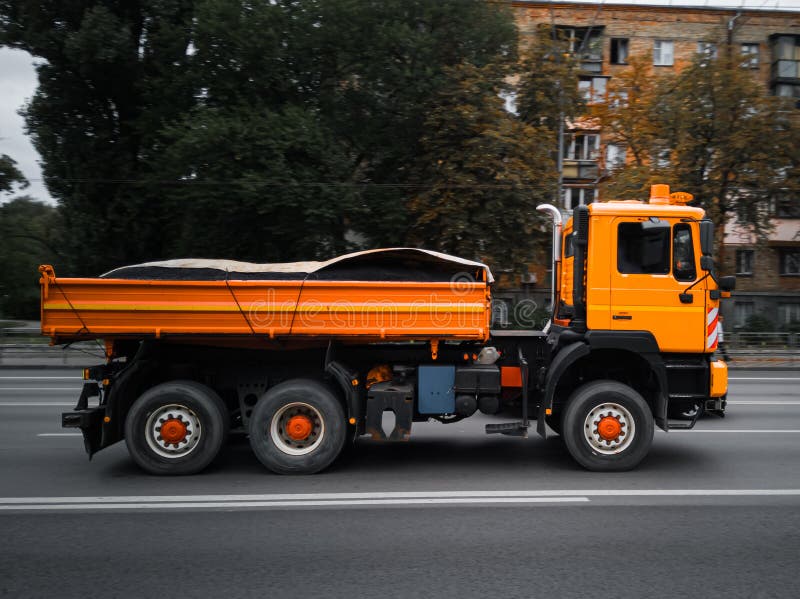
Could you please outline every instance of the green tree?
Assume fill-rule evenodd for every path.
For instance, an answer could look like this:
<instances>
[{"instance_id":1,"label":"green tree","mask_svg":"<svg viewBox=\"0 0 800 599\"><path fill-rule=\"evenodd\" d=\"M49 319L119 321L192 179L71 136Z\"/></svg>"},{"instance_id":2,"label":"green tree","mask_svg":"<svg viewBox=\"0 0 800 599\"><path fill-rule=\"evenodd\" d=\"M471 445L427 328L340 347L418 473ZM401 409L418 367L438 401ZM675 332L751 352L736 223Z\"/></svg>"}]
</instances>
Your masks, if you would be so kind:
<instances>
[{"instance_id":1,"label":"green tree","mask_svg":"<svg viewBox=\"0 0 800 599\"><path fill-rule=\"evenodd\" d=\"M0 206L0 237L4 240L0 247L0 315L7 317L25 319L39 319L39 288L37 267L43 263L58 264L60 260L57 245L59 226L57 210L48 204L35 201L28 197L20 197Z\"/></svg>"},{"instance_id":2,"label":"green tree","mask_svg":"<svg viewBox=\"0 0 800 599\"><path fill-rule=\"evenodd\" d=\"M478 0L304 0L260 4L208 1L198 4L191 74L198 87L197 104L186 119L165 131L166 157L171 173L193 183L168 191L193 224L180 235L181 252L219 252L219 246L208 247L209 238L224 239L207 216L218 202L224 203L226 218L236 221L238 237L233 246L246 245L245 255L263 260L326 257L349 248L354 238L371 247L404 242L408 223L405 201L423 133L437 91L447 82L446 67L466 61L481 65L498 56L513 56L516 31L507 9ZM201 183L217 182L212 192ZM239 135L220 135L226 127Z\"/></svg>"},{"instance_id":3,"label":"green tree","mask_svg":"<svg viewBox=\"0 0 800 599\"><path fill-rule=\"evenodd\" d=\"M661 105L658 94L659 82L652 69L652 56L648 53L629 58L630 68L610 80L607 91L607 101L589 106L589 114L601 122L607 142L618 144L626 148L627 158L626 163L609 166L609 175L603 182L604 196L608 198L640 200L649 196L650 184L668 181L660 170L659 153L664 150L659 114Z\"/></svg>"},{"instance_id":4,"label":"green tree","mask_svg":"<svg viewBox=\"0 0 800 599\"><path fill-rule=\"evenodd\" d=\"M480 65L515 52L516 30L508 8L481 0L280 0L259 3L223 0L116 0L99 4L86 0L47 4L28 0L0 0L0 41L46 59L38 68L40 87L26 111L27 127L44 161L44 175L51 194L59 201L66 227L64 246L77 273L94 274L121 264L193 253L265 260L331 255L346 247L353 231L369 246L404 240L408 224L405 202L426 119L437 91L447 82L445 68L465 61Z\"/></svg>"},{"instance_id":5,"label":"green tree","mask_svg":"<svg viewBox=\"0 0 800 599\"><path fill-rule=\"evenodd\" d=\"M785 194L796 194L800 185L798 174L800 135L798 123L779 98L770 97L747 69L742 69L736 54L723 49L717 59L699 56L678 74L656 77L645 58L633 59L632 71L612 82L609 90L620 102L594 108L594 114L611 134L611 139L626 145L632 157L628 163L612 170L607 184L608 196L625 199L646 197L650 183L661 182L694 194L694 204L704 208L716 226L719 253L725 250L722 244L725 225L733 219L762 235L770 229L771 202Z\"/></svg>"},{"instance_id":6,"label":"green tree","mask_svg":"<svg viewBox=\"0 0 800 599\"><path fill-rule=\"evenodd\" d=\"M150 177L149 162L157 148L157 133L160 125L181 115L194 99L185 77L192 20L191 0L116 0L99 4L88 0L48 3L25 0L4 0L0 2L0 43L25 50L44 60L37 64L39 87L24 112L28 132L42 158L43 173L49 192L58 201L66 229L61 247L69 258L68 273L97 274L112 266L164 256L163 213L159 186L138 183Z\"/></svg>"},{"instance_id":7,"label":"green tree","mask_svg":"<svg viewBox=\"0 0 800 599\"><path fill-rule=\"evenodd\" d=\"M565 119L570 119L584 114L585 104L578 87L580 65L576 56L570 52L567 42L556 29L546 26L540 26L529 48L525 50L518 87L517 107L519 115L525 122L543 126L550 130L555 138Z\"/></svg>"},{"instance_id":8,"label":"green tree","mask_svg":"<svg viewBox=\"0 0 800 599\"><path fill-rule=\"evenodd\" d=\"M0 193L9 192L13 190L15 185L19 185L22 187L27 187L28 183L21 171L16 166L17 162L7 155L3 154L0 157Z\"/></svg>"},{"instance_id":9,"label":"green tree","mask_svg":"<svg viewBox=\"0 0 800 599\"><path fill-rule=\"evenodd\" d=\"M536 205L550 200L556 169L548 142L550 132L544 127L527 124L506 110L500 93L506 85L504 78L505 70L493 64L480 68L468 63L449 69L450 83L437 94L435 107L426 121L427 134L422 137L423 152L419 161L419 182L429 187L413 196L410 206L414 221L411 231L411 242L431 244L435 249L507 267L524 265L532 260L537 241L542 242L541 221L535 210Z\"/></svg>"},{"instance_id":10,"label":"green tree","mask_svg":"<svg viewBox=\"0 0 800 599\"><path fill-rule=\"evenodd\" d=\"M725 224L733 218L761 233L769 229L769 202L792 186L797 190L798 181L787 178L788 171L796 162L797 147L800 143L800 131L795 120L788 116L780 98L769 97L748 70L741 68L737 53L722 51L717 59L709 60L699 56L675 78L665 80L662 86L664 93L659 122L670 158L664 169L669 178L694 194L696 204L704 208L717 225L718 241L722 240Z\"/></svg>"}]
</instances>

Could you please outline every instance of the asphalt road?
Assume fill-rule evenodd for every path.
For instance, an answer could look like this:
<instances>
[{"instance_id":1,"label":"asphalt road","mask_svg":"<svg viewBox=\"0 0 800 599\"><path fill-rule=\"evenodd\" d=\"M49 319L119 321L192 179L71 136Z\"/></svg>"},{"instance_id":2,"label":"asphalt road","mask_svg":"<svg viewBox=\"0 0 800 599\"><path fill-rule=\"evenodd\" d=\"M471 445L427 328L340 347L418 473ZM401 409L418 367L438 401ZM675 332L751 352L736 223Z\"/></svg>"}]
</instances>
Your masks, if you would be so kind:
<instances>
[{"instance_id":1,"label":"asphalt road","mask_svg":"<svg viewBox=\"0 0 800 599\"><path fill-rule=\"evenodd\" d=\"M607 474L589 473L576 466L559 439L521 439L483 435L484 416L449 425L415 424L410 443L389 445L361 441L355 452L318 476L282 477L264 471L244 441L232 442L207 472L192 477L162 478L145 475L129 459L123 442L86 461L80 437L60 428L60 412L73 406L81 383L78 370L0 370L0 597L207 597L226 596L415 597L798 597L796 568L800 550L800 371L732 371L727 417L705 417L692 432L657 432L651 453L635 472Z\"/></svg>"}]
</instances>

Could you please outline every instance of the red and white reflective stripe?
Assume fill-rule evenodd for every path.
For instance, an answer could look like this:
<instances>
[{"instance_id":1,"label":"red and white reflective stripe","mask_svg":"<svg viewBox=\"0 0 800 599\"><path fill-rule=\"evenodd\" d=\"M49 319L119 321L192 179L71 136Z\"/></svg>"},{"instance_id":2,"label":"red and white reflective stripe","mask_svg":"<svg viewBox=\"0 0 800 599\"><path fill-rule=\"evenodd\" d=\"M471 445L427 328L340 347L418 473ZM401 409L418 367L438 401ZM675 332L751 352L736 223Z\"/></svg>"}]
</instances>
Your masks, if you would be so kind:
<instances>
[{"instance_id":1,"label":"red and white reflective stripe","mask_svg":"<svg viewBox=\"0 0 800 599\"><path fill-rule=\"evenodd\" d=\"M719 310L716 306L712 308L709 308L707 316L707 338L706 349L716 349L718 341L719 321Z\"/></svg>"}]
</instances>

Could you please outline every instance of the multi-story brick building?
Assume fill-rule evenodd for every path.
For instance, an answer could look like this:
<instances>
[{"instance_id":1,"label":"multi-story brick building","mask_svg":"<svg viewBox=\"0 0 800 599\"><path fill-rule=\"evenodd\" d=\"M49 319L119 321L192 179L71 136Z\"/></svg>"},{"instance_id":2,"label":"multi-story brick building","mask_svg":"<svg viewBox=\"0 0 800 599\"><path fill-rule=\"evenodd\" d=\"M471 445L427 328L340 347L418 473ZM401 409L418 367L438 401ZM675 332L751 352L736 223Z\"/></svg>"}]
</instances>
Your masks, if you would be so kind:
<instances>
[{"instance_id":1,"label":"multi-story brick building","mask_svg":"<svg viewBox=\"0 0 800 599\"><path fill-rule=\"evenodd\" d=\"M654 74L678 71L700 53L713 55L724 46L741 53L754 77L763 84L765 93L794 99L800 112L800 12L792 11L633 4L619 4L512 0L512 5L523 43L543 26L556 27L578 55L581 67L580 86L589 101L602 101L610 79L626 71L631 56L651 54ZM778 326L800 321L800 198L788 197L775 202L773 230L765 243L744 229L731 225L726 233L723 270L738 275L738 288L733 302L726 307L729 328L742 326L751 314L767 315ZM598 184L609 166L625 160L625 148L606 141L598 126L589 119L569 124L563 151L563 209L568 212L578 205L601 199Z\"/></svg>"}]
</instances>

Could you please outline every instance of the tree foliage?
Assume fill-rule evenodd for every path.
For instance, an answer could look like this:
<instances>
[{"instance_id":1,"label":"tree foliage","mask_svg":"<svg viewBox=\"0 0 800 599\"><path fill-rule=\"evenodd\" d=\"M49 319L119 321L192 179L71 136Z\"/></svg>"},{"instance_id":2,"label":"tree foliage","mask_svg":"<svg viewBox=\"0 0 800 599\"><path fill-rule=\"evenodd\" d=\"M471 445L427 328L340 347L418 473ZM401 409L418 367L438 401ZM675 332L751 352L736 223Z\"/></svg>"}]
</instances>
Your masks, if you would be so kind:
<instances>
[{"instance_id":1,"label":"tree foliage","mask_svg":"<svg viewBox=\"0 0 800 599\"><path fill-rule=\"evenodd\" d=\"M585 103L580 94L578 86L580 65L576 56L569 52L568 43L550 26L540 26L520 65L521 76L518 86L518 96L517 100L518 112L523 121L544 127L556 136L564 119L571 119L583 114L585 110Z\"/></svg>"},{"instance_id":2,"label":"tree foliage","mask_svg":"<svg viewBox=\"0 0 800 599\"><path fill-rule=\"evenodd\" d=\"M534 208L538 203L550 201L556 172L551 150L540 140L548 135L545 127L526 124L506 110L500 93L505 86L505 69L491 64L481 68L465 63L449 70L450 83L437 94L435 107L425 122L427 132L422 138L422 153L418 164L419 182L431 187L415 194L409 205L414 218L413 237L416 242L432 244L435 249L488 262L503 267L519 266L531 260L541 223Z\"/></svg>"},{"instance_id":3,"label":"tree foliage","mask_svg":"<svg viewBox=\"0 0 800 599\"><path fill-rule=\"evenodd\" d=\"M798 148L800 144L800 127L780 99L766 95L763 87L748 70L742 68L735 53L723 50L717 59L699 56L681 72L670 76L655 77L646 58L632 59L633 67L627 74L614 79L609 87L612 102L594 107L594 113L612 134L613 140L626 145L630 155L628 163L613 170L607 185L608 195L624 199L647 197L647 187L654 182L667 182L695 195L695 204L704 208L717 225L718 241L722 239L725 224L734 219L761 234L769 229L770 203L781 194L798 191Z\"/></svg>"},{"instance_id":4,"label":"tree foliage","mask_svg":"<svg viewBox=\"0 0 800 599\"><path fill-rule=\"evenodd\" d=\"M0 157L0 193L11 192L15 186L26 187L28 183L21 171L16 166L17 162L7 155L3 153Z\"/></svg>"},{"instance_id":5,"label":"tree foliage","mask_svg":"<svg viewBox=\"0 0 800 599\"><path fill-rule=\"evenodd\" d=\"M649 185L662 182L663 174L659 172L659 158L664 146L662 139L660 119L661 106L657 89L658 81L652 71L652 55L645 54L629 57L630 68L610 80L607 89L607 101L590 106L590 114L599 120L609 143L619 144L627 150L627 162L617 165L610 165L610 175L604 182L605 197L623 199L641 199L649 195Z\"/></svg>"},{"instance_id":6,"label":"tree foliage","mask_svg":"<svg viewBox=\"0 0 800 599\"><path fill-rule=\"evenodd\" d=\"M329 256L349 247L354 238L367 246L400 243L408 237L408 217L405 204L427 117L439 90L448 83L447 68L466 62L480 66L515 53L517 32L506 8L479 0L277 0L270 2L207 0L114 0L100 4L87 0L47 3L24 0L0 0L0 42L21 48L45 60L38 66L39 88L25 112L28 130L42 157L46 184L58 202L65 225L64 247L73 273L94 274L121 264L182 255L225 256L264 261Z\"/></svg>"},{"instance_id":7,"label":"tree foliage","mask_svg":"<svg viewBox=\"0 0 800 599\"><path fill-rule=\"evenodd\" d=\"M59 223L56 208L43 203L35 201L27 197L20 197L0 206L0 238L3 242L0 246L0 315L20 318L37 319L39 315L39 301L38 266L43 263L48 263L59 257L58 248L54 247L58 234Z\"/></svg>"},{"instance_id":8,"label":"tree foliage","mask_svg":"<svg viewBox=\"0 0 800 599\"><path fill-rule=\"evenodd\" d=\"M95 275L111 266L164 256L160 189L138 183L149 176L148 161L160 124L180 116L190 105L193 97L185 79L193 6L189 0L111 1L100 4L84 0L50 3L11 0L0 3L0 42L25 50L42 59L37 68L39 87L24 113L28 132L42 158L43 173L49 192L58 200L66 231L62 246L70 260L63 271Z\"/></svg>"}]
</instances>

